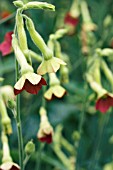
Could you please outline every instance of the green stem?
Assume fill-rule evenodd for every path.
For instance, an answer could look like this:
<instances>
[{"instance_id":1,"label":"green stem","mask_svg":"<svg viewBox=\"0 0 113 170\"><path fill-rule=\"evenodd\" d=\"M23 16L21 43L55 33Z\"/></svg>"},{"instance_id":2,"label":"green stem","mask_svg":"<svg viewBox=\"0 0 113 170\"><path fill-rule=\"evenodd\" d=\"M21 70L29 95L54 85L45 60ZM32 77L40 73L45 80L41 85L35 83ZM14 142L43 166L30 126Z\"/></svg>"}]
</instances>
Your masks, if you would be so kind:
<instances>
[{"instance_id":1,"label":"green stem","mask_svg":"<svg viewBox=\"0 0 113 170\"><path fill-rule=\"evenodd\" d=\"M16 100L16 113L17 111L16 122L17 128L18 140L19 154L19 159L21 170L24 170L23 160L24 160L23 143L22 130L21 124L20 111L20 95L17 95ZM16 81L18 81L19 73L19 66L17 60L15 66L16 64Z\"/></svg>"},{"instance_id":2,"label":"green stem","mask_svg":"<svg viewBox=\"0 0 113 170\"><path fill-rule=\"evenodd\" d=\"M80 135L80 136L81 138L82 130L83 126L85 117L86 108L87 94L86 94L83 101L83 109L81 114L80 121L78 129L78 131ZM75 155L76 157L76 166L75 164L76 169L75 167L76 170L79 169L78 164L78 158L79 150L80 146L79 148L81 140L81 139L80 137L80 141L79 139L78 141L75 147L77 147L75 149L77 150ZM86 83L85 89L87 92L87 85Z\"/></svg>"},{"instance_id":3,"label":"green stem","mask_svg":"<svg viewBox=\"0 0 113 170\"><path fill-rule=\"evenodd\" d=\"M25 167L31 156L32 155L26 155L26 156L23 163L24 165L24 170L25 168Z\"/></svg>"},{"instance_id":4,"label":"green stem","mask_svg":"<svg viewBox=\"0 0 113 170\"><path fill-rule=\"evenodd\" d=\"M95 145L97 147L94 147L94 151L92 155L93 155L92 158L91 164L89 165L88 170L94 169L93 170L95 169L96 170L97 164L99 160L100 156L99 151L100 145L104 134L104 130L109 120L109 115L111 114L106 114L108 115L102 115L103 117L102 116L102 121L100 122L102 122L100 130L98 135L98 139Z\"/></svg>"},{"instance_id":5,"label":"green stem","mask_svg":"<svg viewBox=\"0 0 113 170\"><path fill-rule=\"evenodd\" d=\"M37 162L35 170L36 168L36 170L40 170L41 162L41 157L42 151L45 145L45 143L41 143L40 147L37 154L38 161Z\"/></svg>"},{"instance_id":6,"label":"green stem","mask_svg":"<svg viewBox=\"0 0 113 170\"><path fill-rule=\"evenodd\" d=\"M30 56L39 62L39 63L42 62L43 58L42 59L41 55L38 54L31 50L29 50Z\"/></svg>"}]
</instances>

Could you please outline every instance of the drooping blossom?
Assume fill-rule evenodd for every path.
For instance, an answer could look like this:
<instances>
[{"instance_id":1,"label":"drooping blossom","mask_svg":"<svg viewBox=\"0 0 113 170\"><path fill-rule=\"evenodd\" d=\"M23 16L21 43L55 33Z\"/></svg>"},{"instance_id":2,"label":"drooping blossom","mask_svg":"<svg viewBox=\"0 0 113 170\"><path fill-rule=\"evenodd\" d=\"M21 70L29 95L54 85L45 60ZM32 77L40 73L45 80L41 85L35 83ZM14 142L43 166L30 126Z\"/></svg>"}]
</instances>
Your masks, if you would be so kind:
<instances>
[{"instance_id":1,"label":"drooping blossom","mask_svg":"<svg viewBox=\"0 0 113 170\"><path fill-rule=\"evenodd\" d=\"M4 132L3 131L1 137L2 145L3 149L2 147L3 154L2 159L2 164L0 166L0 170L20 170L20 167L15 163L14 163L10 154L10 150L8 142L8 138Z\"/></svg>"},{"instance_id":2,"label":"drooping blossom","mask_svg":"<svg viewBox=\"0 0 113 170\"><path fill-rule=\"evenodd\" d=\"M54 85L52 86L45 92L44 96L47 100L51 100L55 98L55 97L58 98L62 98L66 93L66 91L62 86L58 85Z\"/></svg>"},{"instance_id":3,"label":"drooping blossom","mask_svg":"<svg viewBox=\"0 0 113 170\"><path fill-rule=\"evenodd\" d=\"M2 54L2 56L5 56L11 53L12 51L12 46L11 42L12 40L12 36L13 32L7 32L4 38L4 40L0 45L0 50Z\"/></svg>"},{"instance_id":4,"label":"drooping blossom","mask_svg":"<svg viewBox=\"0 0 113 170\"><path fill-rule=\"evenodd\" d=\"M51 58L47 60L43 59L42 63L40 64L37 70L37 73L41 75L43 75L47 73L52 73L57 72L57 71L60 67L60 65L66 65L66 63L62 60L58 58L54 57Z\"/></svg>"},{"instance_id":5,"label":"drooping blossom","mask_svg":"<svg viewBox=\"0 0 113 170\"><path fill-rule=\"evenodd\" d=\"M47 100L51 100L55 97L58 98L62 98L66 93L65 87L64 89L60 84L60 82L55 73L50 73L49 76L50 79L49 82L50 87L49 88L45 93L44 96Z\"/></svg>"},{"instance_id":6,"label":"drooping blossom","mask_svg":"<svg viewBox=\"0 0 113 170\"><path fill-rule=\"evenodd\" d=\"M24 90L28 92L29 93L33 94L37 94L40 89L41 89L43 85L47 85L45 79L41 76L31 72L29 72L22 75L22 76L17 82L14 87L14 94L17 95L23 91Z\"/></svg>"},{"instance_id":7,"label":"drooping blossom","mask_svg":"<svg viewBox=\"0 0 113 170\"><path fill-rule=\"evenodd\" d=\"M113 95L111 95L108 93L104 95L99 98L98 99L96 102L96 110L98 110L103 113L106 113L107 112L109 108L113 106Z\"/></svg>"},{"instance_id":8,"label":"drooping blossom","mask_svg":"<svg viewBox=\"0 0 113 170\"><path fill-rule=\"evenodd\" d=\"M45 142L49 144L52 142L53 133L53 129L48 120L46 111L44 107L41 107L40 112L41 119L40 126L39 130L37 134L38 139L42 142Z\"/></svg>"}]
</instances>

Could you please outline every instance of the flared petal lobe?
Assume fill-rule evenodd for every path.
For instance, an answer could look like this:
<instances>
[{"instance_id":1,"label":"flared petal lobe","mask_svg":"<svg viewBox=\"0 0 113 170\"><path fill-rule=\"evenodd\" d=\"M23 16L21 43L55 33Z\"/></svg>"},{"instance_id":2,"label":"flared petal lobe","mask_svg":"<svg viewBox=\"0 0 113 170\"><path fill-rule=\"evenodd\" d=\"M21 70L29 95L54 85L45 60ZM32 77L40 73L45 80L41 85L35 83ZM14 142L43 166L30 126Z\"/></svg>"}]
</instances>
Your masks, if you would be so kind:
<instances>
[{"instance_id":1,"label":"flared petal lobe","mask_svg":"<svg viewBox=\"0 0 113 170\"><path fill-rule=\"evenodd\" d=\"M28 73L24 75L23 75L15 85L14 88L14 94L17 95L23 91L24 90L28 92L29 93L33 94L37 94L40 89L41 89L43 85L47 85L45 79L41 77L41 76L34 73Z\"/></svg>"},{"instance_id":2,"label":"flared petal lobe","mask_svg":"<svg viewBox=\"0 0 113 170\"><path fill-rule=\"evenodd\" d=\"M62 60L58 58L54 57L52 57L52 58L47 60L43 60L41 64L39 66L37 70L37 73L41 75L43 75L47 73L52 73L57 72L57 71L60 67L60 65L66 65L66 63Z\"/></svg>"},{"instance_id":3,"label":"flared petal lobe","mask_svg":"<svg viewBox=\"0 0 113 170\"><path fill-rule=\"evenodd\" d=\"M109 108L113 106L113 97L112 97L108 95L104 96L106 97L102 97L97 100L96 105L96 110L98 110L103 113L106 113L107 112Z\"/></svg>"}]
</instances>

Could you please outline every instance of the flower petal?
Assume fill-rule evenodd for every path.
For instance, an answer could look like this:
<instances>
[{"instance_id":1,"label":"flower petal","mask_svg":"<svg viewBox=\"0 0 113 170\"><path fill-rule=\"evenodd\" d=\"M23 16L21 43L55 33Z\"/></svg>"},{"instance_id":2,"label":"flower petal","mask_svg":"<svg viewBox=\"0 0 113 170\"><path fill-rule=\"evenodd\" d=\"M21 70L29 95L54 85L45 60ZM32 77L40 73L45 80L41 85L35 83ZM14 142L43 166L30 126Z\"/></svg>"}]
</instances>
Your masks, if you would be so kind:
<instances>
[{"instance_id":1,"label":"flower petal","mask_svg":"<svg viewBox=\"0 0 113 170\"><path fill-rule=\"evenodd\" d=\"M46 74L47 71L46 66L46 62L48 61L43 60L41 64L39 66L37 70L37 72L39 75L43 75Z\"/></svg>"},{"instance_id":2,"label":"flower petal","mask_svg":"<svg viewBox=\"0 0 113 170\"><path fill-rule=\"evenodd\" d=\"M39 138L38 138L41 142L45 142L49 144L52 143L52 134L50 134L43 137Z\"/></svg>"},{"instance_id":3,"label":"flower petal","mask_svg":"<svg viewBox=\"0 0 113 170\"><path fill-rule=\"evenodd\" d=\"M26 79L31 83L34 85L37 85L40 81L42 77L41 76L34 73L28 73L26 74L25 75L25 79Z\"/></svg>"},{"instance_id":4,"label":"flower petal","mask_svg":"<svg viewBox=\"0 0 113 170\"><path fill-rule=\"evenodd\" d=\"M33 94L37 94L40 89L41 89L42 86L39 82L37 85L33 85L32 83L27 80L26 80L24 85L23 90L25 90L29 93Z\"/></svg>"},{"instance_id":5,"label":"flower petal","mask_svg":"<svg viewBox=\"0 0 113 170\"><path fill-rule=\"evenodd\" d=\"M56 85L55 87L54 85L52 92L53 90L53 93L57 98L61 98L62 97L66 94L66 90L62 87L60 85Z\"/></svg>"},{"instance_id":6,"label":"flower petal","mask_svg":"<svg viewBox=\"0 0 113 170\"><path fill-rule=\"evenodd\" d=\"M22 92L20 91L23 91L23 87L25 82L25 77L23 75L17 82L14 87L14 94L16 95Z\"/></svg>"},{"instance_id":7,"label":"flower petal","mask_svg":"<svg viewBox=\"0 0 113 170\"><path fill-rule=\"evenodd\" d=\"M108 109L112 106L113 106L113 98L107 95L106 98L101 98L97 100L96 105L96 110L98 110L102 112L103 113L107 112Z\"/></svg>"},{"instance_id":8,"label":"flower petal","mask_svg":"<svg viewBox=\"0 0 113 170\"><path fill-rule=\"evenodd\" d=\"M45 92L44 96L47 100L51 100L52 98L52 89L50 88Z\"/></svg>"},{"instance_id":9,"label":"flower petal","mask_svg":"<svg viewBox=\"0 0 113 170\"><path fill-rule=\"evenodd\" d=\"M63 60L59 58L53 57L56 62L62 65L67 65Z\"/></svg>"}]
</instances>

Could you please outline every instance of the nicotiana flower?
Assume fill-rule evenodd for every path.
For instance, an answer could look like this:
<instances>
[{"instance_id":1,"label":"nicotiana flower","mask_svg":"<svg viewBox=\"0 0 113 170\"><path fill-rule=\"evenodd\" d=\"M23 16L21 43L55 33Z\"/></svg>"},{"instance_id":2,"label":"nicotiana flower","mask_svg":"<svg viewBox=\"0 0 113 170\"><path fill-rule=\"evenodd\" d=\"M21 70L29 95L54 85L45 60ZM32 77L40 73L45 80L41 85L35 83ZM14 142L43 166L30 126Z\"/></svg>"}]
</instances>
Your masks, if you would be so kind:
<instances>
[{"instance_id":1,"label":"nicotiana flower","mask_svg":"<svg viewBox=\"0 0 113 170\"><path fill-rule=\"evenodd\" d=\"M55 96L57 98L61 98L66 94L66 90L60 85L60 82L56 76L56 74L55 73L51 73L50 75L49 73L50 81L50 88L45 92L44 97L48 100L52 100Z\"/></svg>"},{"instance_id":2,"label":"nicotiana flower","mask_svg":"<svg viewBox=\"0 0 113 170\"><path fill-rule=\"evenodd\" d=\"M2 135L1 140L2 138L3 151L2 164L0 166L0 170L20 170L20 168L17 164L13 162L10 154L10 150L8 142L8 139L5 133L3 132L2 131Z\"/></svg>"},{"instance_id":3,"label":"nicotiana flower","mask_svg":"<svg viewBox=\"0 0 113 170\"><path fill-rule=\"evenodd\" d=\"M66 63L62 60L58 58L54 57L51 58L47 60L43 59L42 63L40 65L37 70L37 73L41 75L43 75L47 73L50 73L57 72L57 71L60 67L60 65L66 65Z\"/></svg>"},{"instance_id":4,"label":"nicotiana flower","mask_svg":"<svg viewBox=\"0 0 113 170\"><path fill-rule=\"evenodd\" d=\"M96 110L98 110L103 113L106 113L109 108L113 106L113 94L107 93L103 94L102 96L97 99L96 104Z\"/></svg>"},{"instance_id":5,"label":"nicotiana flower","mask_svg":"<svg viewBox=\"0 0 113 170\"><path fill-rule=\"evenodd\" d=\"M24 90L25 90L30 93L33 94L37 94L40 89L41 89L42 85L46 85L46 82L42 76L35 74L33 69L31 65L28 64L26 59L18 44L18 41L15 35L13 35L12 43L12 47L13 46L16 58L21 68L21 76L19 80L17 82L14 87L14 94L16 95L20 93Z\"/></svg>"},{"instance_id":6,"label":"nicotiana flower","mask_svg":"<svg viewBox=\"0 0 113 170\"><path fill-rule=\"evenodd\" d=\"M5 56L11 53L12 51L12 47L11 43L12 39L12 36L11 36L13 32L7 32L5 36L4 40L0 45L0 51L2 52L2 56Z\"/></svg>"},{"instance_id":7,"label":"nicotiana flower","mask_svg":"<svg viewBox=\"0 0 113 170\"><path fill-rule=\"evenodd\" d=\"M32 72L28 72L22 75L22 76L17 82L14 87L14 94L17 95L23 91L24 90L25 90L30 93L33 94L37 94L40 89L41 89L43 85L47 85L45 80L41 76L36 74Z\"/></svg>"},{"instance_id":8,"label":"nicotiana flower","mask_svg":"<svg viewBox=\"0 0 113 170\"><path fill-rule=\"evenodd\" d=\"M16 163L12 162L8 162L4 163L0 166L0 170L20 170L20 168Z\"/></svg>"},{"instance_id":9,"label":"nicotiana flower","mask_svg":"<svg viewBox=\"0 0 113 170\"><path fill-rule=\"evenodd\" d=\"M48 120L45 108L41 107L40 112L41 119L40 126L39 130L37 134L38 139L42 142L45 142L49 144L52 142L53 133L53 129Z\"/></svg>"}]
</instances>

